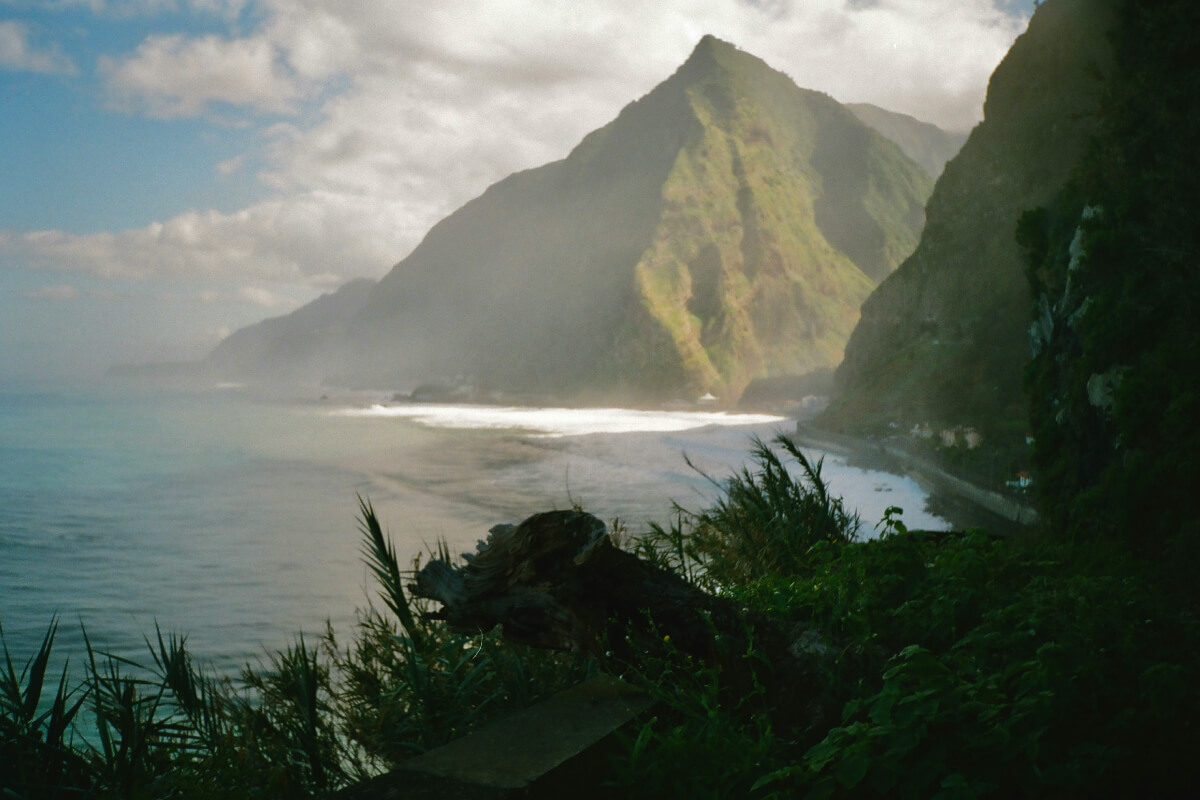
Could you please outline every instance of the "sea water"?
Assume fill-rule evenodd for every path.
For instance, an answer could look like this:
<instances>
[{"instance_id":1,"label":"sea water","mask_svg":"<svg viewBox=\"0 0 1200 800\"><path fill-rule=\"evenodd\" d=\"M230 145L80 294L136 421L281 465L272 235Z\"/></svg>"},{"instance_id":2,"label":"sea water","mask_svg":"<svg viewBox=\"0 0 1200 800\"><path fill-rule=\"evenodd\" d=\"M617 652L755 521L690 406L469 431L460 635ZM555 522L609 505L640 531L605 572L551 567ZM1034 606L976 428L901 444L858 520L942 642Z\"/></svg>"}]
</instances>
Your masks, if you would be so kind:
<instances>
[{"instance_id":1,"label":"sea water","mask_svg":"<svg viewBox=\"0 0 1200 800\"><path fill-rule=\"evenodd\" d=\"M186 635L194 656L226 675L289 643L295 634L320 635L327 619L342 636L352 632L356 610L369 604L375 590L360 555L358 497L371 501L406 563L445 540L453 552L468 551L496 522L514 522L539 511L578 504L607 521L620 517L634 534L651 521L668 522L673 502L698 511L720 493L720 481L748 462L752 439L792 430L795 423L783 417L698 411L636 411L621 409L545 409L391 403L382 391L331 399L314 390L304 397L263 398L234 385L187 392L112 384L84 389L41 391L0 390L0 626L17 666L34 653L52 619L61 621L57 649L80 663L83 627L97 648L145 661L145 641L160 629ZM909 478L853 466L842 458L813 451L813 458L825 456L824 476L864 520L864 535L889 505L903 506L908 525L944 529L946 521L925 511L926 493Z\"/></svg>"}]
</instances>

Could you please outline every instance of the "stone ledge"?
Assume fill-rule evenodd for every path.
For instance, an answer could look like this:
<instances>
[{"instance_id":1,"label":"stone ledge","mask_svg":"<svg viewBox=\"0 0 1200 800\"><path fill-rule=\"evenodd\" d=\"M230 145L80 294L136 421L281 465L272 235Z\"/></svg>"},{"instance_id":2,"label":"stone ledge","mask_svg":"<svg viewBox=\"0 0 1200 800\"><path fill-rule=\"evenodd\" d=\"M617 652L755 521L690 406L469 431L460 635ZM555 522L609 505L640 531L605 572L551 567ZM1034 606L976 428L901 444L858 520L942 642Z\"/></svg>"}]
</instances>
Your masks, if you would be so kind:
<instances>
[{"instance_id":1,"label":"stone ledge","mask_svg":"<svg viewBox=\"0 0 1200 800\"><path fill-rule=\"evenodd\" d=\"M644 693L603 674L530 707L491 722L468 735L409 760L396 770L337 793L338 800L399 800L403 798L448 798L462 800L499 800L503 798L563 797L565 792L575 799L608 796L601 783L615 732L649 710L654 701Z\"/></svg>"}]
</instances>

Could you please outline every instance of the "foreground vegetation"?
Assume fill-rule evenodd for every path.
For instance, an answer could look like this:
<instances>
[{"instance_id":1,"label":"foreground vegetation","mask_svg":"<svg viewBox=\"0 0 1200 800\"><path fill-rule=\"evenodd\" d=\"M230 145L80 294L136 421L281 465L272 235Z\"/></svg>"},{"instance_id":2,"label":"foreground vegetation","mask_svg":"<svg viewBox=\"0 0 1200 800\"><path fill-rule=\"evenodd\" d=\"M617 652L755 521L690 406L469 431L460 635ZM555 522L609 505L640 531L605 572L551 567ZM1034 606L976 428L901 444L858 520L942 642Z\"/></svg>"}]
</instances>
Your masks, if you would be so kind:
<instances>
[{"instance_id":1,"label":"foreground vegetation","mask_svg":"<svg viewBox=\"0 0 1200 800\"><path fill-rule=\"evenodd\" d=\"M1030 532L1028 538L995 538L980 530L954 534L907 531L894 508L880 523L880 538L864 542L788 522L801 496L825 511L817 515L846 522L840 504L823 493L818 465L806 465L799 493L774 454L758 450L759 470L730 481L728 499L700 514L681 514L680 524L651 538L666 563L685 563L682 571L765 612L814 627L839 645L824 686L839 717L817 726L778 716L768 695L728 697L721 692L721 676L689 664L655 665L639 672L672 708L633 738L620 778L634 796L764 797L881 795L914 797L1039 796L1169 796L1190 785L1195 771L1188 754L1200 701L1196 681L1200 649L1189 590L1164 578L1165 570L1105 544L1067 544ZM773 665L761 663L764 685Z\"/></svg>"},{"instance_id":2,"label":"foreground vegetation","mask_svg":"<svg viewBox=\"0 0 1200 800\"><path fill-rule=\"evenodd\" d=\"M1200 650L1192 604L1154 565L1106 545L906 530L895 508L881 522L878 540L857 541L856 521L826 489L818 463L784 441L755 447L755 466L726 481L723 499L699 513L678 509L674 524L623 541L643 557L777 618L802 623L835 645L811 708L834 708L834 715L799 714L767 691L773 667L752 646L741 656L757 679L733 692L721 670L672 650L618 660L534 651L502 642L495 631L468 637L450 632L405 593L396 556L369 505L363 505L364 556L378 577L382 607L365 610L350 644L340 645L332 631L313 644L303 639L231 681L198 669L182 638L156 632L143 665L99 652L90 644L81 684L47 674L56 626L52 624L38 653L19 671L7 651L0 680L0 785L5 797L319 797L460 735L481 722L607 668L660 697L662 711L626 736L626 753L612 764L608 777L622 796L758 797L891 795L925 797L1149 794L1174 792L1189 785Z\"/></svg>"}]
</instances>

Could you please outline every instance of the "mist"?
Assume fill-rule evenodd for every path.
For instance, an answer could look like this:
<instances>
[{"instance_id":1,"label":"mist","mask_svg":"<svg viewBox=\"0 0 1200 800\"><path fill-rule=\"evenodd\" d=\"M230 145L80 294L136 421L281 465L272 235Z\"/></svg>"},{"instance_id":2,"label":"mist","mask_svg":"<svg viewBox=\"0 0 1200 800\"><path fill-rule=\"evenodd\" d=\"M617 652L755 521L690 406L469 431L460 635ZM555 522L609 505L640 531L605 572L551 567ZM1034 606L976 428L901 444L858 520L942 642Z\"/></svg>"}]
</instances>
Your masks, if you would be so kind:
<instances>
[{"instance_id":1,"label":"mist","mask_svg":"<svg viewBox=\"0 0 1200 800\"><path fill-rule=\"evenodd\" d=\"M199 362L230 332L262 319L264 307L235 298L198 300L189 286L151 285L141 282L105 282L76 276L72 283L49 283L45 274L0 270L0 295L5 296L5 313L0 314L0 378L7 384L39 382L88 383L101 379L112 367L160 362ZM298 304L309 298L308 291L288 302Z\"/></svg>"}]
</instances>

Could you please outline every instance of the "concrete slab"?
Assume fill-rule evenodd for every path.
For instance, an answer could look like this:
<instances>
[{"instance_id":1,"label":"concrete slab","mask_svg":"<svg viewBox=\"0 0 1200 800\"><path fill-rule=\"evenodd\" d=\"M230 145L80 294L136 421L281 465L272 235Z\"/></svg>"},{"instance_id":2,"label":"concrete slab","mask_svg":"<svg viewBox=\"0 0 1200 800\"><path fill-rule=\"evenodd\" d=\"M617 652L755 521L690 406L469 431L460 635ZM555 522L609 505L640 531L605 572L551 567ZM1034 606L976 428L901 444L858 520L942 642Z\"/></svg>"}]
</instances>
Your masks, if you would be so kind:
<instances>
[{"instance_id":1,"label":"concrete slab","mask_svg":"<svg viewBox=\"0 0 1200 800\"><path fill-rule=\"evenodd\" d=\"M650 709L654 701L643 692L603 674L520 711L491 722L464 737L409 760L401 768L338 794L342 800L391 800L395 798L439 797L483 800L561 796L561 790L570 785L573 799L606 796L600 784L614 733Z\"/></svg>"}]
</instances>

